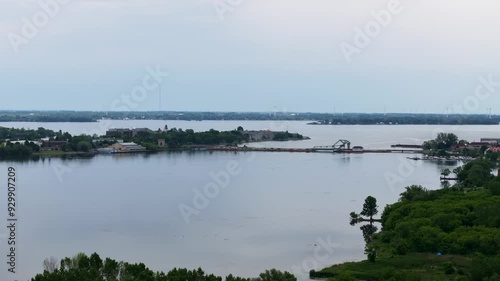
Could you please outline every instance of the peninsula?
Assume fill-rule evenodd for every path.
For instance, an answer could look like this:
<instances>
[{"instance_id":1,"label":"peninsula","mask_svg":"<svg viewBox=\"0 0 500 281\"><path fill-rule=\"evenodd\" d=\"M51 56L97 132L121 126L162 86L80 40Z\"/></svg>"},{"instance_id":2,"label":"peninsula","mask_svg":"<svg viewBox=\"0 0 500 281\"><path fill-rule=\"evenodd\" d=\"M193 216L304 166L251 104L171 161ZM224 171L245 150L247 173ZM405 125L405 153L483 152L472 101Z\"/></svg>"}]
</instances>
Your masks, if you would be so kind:
<instances>
[{"instance_id":1,"label":"peninsula","mask_svg":"<svg viewBox=\"0 0 500 281\"><path fill-rule=\"evenodd\" d=\"M24 158L32 156L57 156L68 155L91 156L97 153L120 153L143 152L152 152L174 150L200 150L215 146L230 147L236 147L241 144L245 143L271 141L288 141L310 139L297 133L281 132L266 130L244 130L241 126L231 131L223 131L211 130L204 132L196 132L191 129L184 130L175 128L169 129L166 125L163 129L153 130L146 128L121 128L109 129L103 136L76 135L39 128L35 130L31 130L0 127L0 159L19 158Z\"/></svg>"}]
</instances>

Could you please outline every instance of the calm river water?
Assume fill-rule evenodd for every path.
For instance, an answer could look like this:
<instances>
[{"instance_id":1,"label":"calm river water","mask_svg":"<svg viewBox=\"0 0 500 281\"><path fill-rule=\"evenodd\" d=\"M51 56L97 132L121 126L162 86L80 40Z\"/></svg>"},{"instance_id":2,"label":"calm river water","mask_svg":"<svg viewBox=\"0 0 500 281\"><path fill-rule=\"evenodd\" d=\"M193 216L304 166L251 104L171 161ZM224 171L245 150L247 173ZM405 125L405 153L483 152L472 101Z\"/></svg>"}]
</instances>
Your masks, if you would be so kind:
<instances>
[{"instance_id":1,"label":"calm river water","mask_svg":"<svg viewBox=\"0 0 500 281\"><path fill-rule=\"evenodd\" d=\"M26 280L43 270L42 263L47 256L61 258L81 252L98 252L101 256L132 262L143 262L153 270L167 271L175 267L198 268L220 275L234 274L251 277L267 269L294 270L304 281L311 267L319 268L339 262L363 259L363 240L359 227L350 227L348 218L351 211L360 211L367 195L377 197L381 212L385 205L395 202L406 185L417 184L433 189L440 188L439 173L445 167L452 168L461 163L423 162L410 161L402 154L381 154L343 155L323 153L300 154L276 153L185 152L113 156L107 155L88 159L66 160L56 158L29 162L0 162L0 180L6 185L7 167L12 166L18 170L18 280ZM208 129L229 130L241 125L246 129L286 129L311 137L309 141L258 144L277 147L311 147L315 145L330 145L340 138L349 139L353 144L373 148L385 148L397 143L415 144L434 137L438 131L453 132L471 141L484 137L500 137L500 126L307 126L305 122L214 121L210 122L160 121L113 121L112 125L95 123L0 123L4 127L47 128L75 133L91 133L111 127L146 127L156 129L168 126L199 131ZM2 254L6 251L6 229L0 230ZM0 279L6 271L6 265L2 261ZM0 208L6 210L5 193Z\"/></svg>"}]
</instances>

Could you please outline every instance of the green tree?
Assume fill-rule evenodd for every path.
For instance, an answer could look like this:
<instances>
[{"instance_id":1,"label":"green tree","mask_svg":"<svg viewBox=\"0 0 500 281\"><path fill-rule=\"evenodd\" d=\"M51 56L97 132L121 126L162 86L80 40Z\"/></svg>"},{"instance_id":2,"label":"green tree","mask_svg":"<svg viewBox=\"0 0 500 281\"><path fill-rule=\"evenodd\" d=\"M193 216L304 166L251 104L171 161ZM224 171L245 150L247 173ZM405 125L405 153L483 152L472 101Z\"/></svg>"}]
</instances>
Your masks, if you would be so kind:
<instances>
[{"instance_id":1,"label":"green tree","mask_svg":"<svg viewBox=\"0 0 500 281\"><path fill-rule=\"evenodd\" d=\"M436 138L437 148L440 149L444 149L448 150L454 145L458 144L458 138L455 134L451 133L439 133Z\"/></svg>"},{"instance_id":2,"label":"green tree","mask_svg":"<svg viewBox=\"0 0 500 281\"><path fill-rule=\"evenodd\" d=\"M80 141L77 145L77 150L75 151L88 152L92 149L92 146L90 142L86 141Z\"/></svg>"},{"instance_id":3,"label":"green tree","mask_svg":"<svg viewBox=\"0 0 500 281\"><path fill-rule=\"evenodd\" d=\"M108 281L116 281L118 280L118 276L120 269L120 263L112 259L108 258L107 257L103 264L102 273L103 277Z\"/></svg>"},{"instance_id":4,"label":"green tree","mask_svg":"<svg viewBox=\"0 0 500 281\"><path fill-rule=\"evenodd\" d=\"M365 222L369 222L369 224L364 225L360 227L366 244L366 249L372 249L372 245L369 245L372 240L373 235L377 232L378 228L373 224L376 222L380 222L382 220L373 218L378 214L377 200L373 196L368 196L365 200L362 210L360 214L354 213L356 212L351 212L350 217L350 224L353 226L360 223ZM374 248L372 252L371 250L369 252L365 251L370 261L374 260L376 258L376 254Z\"/></svg>"},{"instance_id":5,"label":"green tree","mask_svg":"<svg viewBox=\"0 0 500 281\"><path fill-rule=\"evenodd\" d=\"M444 168L441 172L441 175L446 178L447 177L451 174L451 170L447 168L445 170Z\"/></svg>"},{"instance_id":6,"label":"green tree","mask_svg":"<svg viewBox=\"0 0 500 281\"><path fill-rule=\"evenodd\" d=\"M260 281L297 281L297 279L294 275L290 273L285 271L286 272L279 271L275 269L271 269L273 270L268 270L260 274L259 278L257 279Z\"/></svg>"},{"instance_id":7,"label":"green tree","mask_svg":"<svg viewBox=\"0 0 500 281\"><path fill-rule=\"evenodd\" d=\"M374 222L380 222L380 220L378 219L374 219L374 216L378 214L378 209L377 202L376 198L372 197L373 196L368 196L365 200L364 205L363 203L363 208L360 214L353 212L350 215L350 224L353 226L359 223L364 222L369 222L372 227Z\"/></svg>"}]
</instances>

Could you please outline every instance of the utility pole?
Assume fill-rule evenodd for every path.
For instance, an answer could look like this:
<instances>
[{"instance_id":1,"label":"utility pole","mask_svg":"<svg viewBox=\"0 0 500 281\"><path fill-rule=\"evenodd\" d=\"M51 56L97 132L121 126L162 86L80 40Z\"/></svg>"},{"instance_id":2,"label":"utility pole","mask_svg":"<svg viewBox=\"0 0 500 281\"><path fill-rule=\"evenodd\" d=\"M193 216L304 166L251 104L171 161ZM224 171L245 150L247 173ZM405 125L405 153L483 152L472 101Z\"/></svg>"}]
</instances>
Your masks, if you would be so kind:
<instances>
[{"instance_id":1,"label":"utility pole","mask_svg":"<svg viewBox=\"0 0 500 281\"><path fill-rule=\"evenodd\" d=\"M162 86L160 81L159 88L159 112L161 112L162 108Z\"/></svg>"}]
</instances>

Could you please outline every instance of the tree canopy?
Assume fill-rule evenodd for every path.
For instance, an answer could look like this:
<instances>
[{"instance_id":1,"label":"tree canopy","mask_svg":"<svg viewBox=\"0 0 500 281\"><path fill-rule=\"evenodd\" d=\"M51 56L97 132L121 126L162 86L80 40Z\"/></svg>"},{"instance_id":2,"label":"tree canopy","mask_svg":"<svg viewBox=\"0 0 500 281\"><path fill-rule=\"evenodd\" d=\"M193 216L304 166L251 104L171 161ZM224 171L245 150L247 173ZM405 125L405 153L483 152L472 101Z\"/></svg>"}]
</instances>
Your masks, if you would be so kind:
<instances>
[{"instance_id":1,"label":"tree canopy","mask_svg":"<svg viewBox=\"0 0 500 281\"><path fill-rule=\"evenodd\" d=\"M175 268L167 273L161 272L154 272L142 263L131 264L126 262L119 262L110 258L102 259L96 252L89 256L83 253L80 253L71 258L68 257L61 260L59 268L52 266L50 271L46 267L44 273L36 275L31 281L126 281L220 281L224 280L229 281L297 281L297 278L289 272L284 272L274 269L261 273L259 277L253 278L242 278L229 275L225 278L205 273L201 268L194 270ZM48 263L46 259L45 265Z\"/></svg>"}]
</instances>

